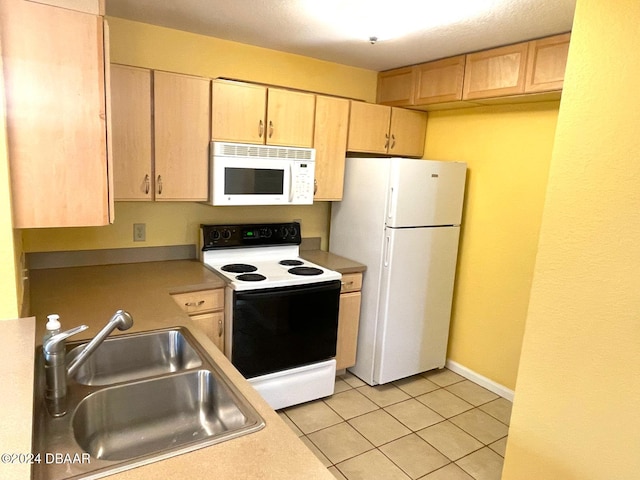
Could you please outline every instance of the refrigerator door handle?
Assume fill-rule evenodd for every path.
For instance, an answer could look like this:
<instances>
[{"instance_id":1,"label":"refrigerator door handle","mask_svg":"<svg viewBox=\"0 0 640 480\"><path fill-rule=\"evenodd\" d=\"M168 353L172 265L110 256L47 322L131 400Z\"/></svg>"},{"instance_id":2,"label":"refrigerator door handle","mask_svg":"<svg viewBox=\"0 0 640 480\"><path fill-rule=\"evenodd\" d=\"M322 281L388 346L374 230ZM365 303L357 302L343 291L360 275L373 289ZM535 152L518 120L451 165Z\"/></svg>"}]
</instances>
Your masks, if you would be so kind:
<instances>
[{"instance_id":1,"label":"refrigerator door handle","mask_svg":"<svg viewBox=\"0 0 640 480\"><path fill-rule=\"evenodd\" d=\"M390 252L390 237L388 234L385 238L385 242L384 261L384 266L387 267L389 266Z\"/></svg>"},{"instance_id":2,"label":"refrigerator door handle","mask_svg":"<svg viewBox=\"0 0 640 480\"><path fill-rule=\"evenodd\" d=\"M388 206L388 211L387 215L388 219L391 219L393 214L394 191L394 190L393 186L390 188Z\"/></svg>"}]
</instances>

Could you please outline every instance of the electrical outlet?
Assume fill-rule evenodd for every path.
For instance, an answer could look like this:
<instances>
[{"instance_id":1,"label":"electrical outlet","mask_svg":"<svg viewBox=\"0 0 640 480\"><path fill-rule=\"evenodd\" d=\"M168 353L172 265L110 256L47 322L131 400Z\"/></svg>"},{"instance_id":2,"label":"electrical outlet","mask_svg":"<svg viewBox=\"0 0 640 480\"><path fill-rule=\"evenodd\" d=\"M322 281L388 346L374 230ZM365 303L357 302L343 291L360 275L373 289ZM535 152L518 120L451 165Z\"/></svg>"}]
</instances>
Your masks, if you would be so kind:
<instances>
[{"instance_id":1,"label":"electrical outlet","mask_svg":"<svg viewBox=\"0 0 640 480\"><path fill-rule=\"evenodd\" d=\"M146 224L144 223L137 223L133 224L133 241L136 242L142 242L146 241Z\"/></svg>"}]
</instances>

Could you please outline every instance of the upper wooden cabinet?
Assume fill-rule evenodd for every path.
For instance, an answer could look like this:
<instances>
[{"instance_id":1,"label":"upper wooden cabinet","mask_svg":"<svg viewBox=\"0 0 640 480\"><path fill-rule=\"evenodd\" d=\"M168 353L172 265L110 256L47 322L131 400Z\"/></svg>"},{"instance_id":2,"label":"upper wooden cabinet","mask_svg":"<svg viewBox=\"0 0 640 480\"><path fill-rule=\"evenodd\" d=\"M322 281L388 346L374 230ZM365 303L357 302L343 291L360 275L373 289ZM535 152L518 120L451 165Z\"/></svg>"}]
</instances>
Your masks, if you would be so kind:
<instances>
[{"instance_id":1,"label":"upper wooden cabinet","mask_svg":"<svg viewBox=\"0 0 640 480\"><path fill-rule=\"evenodd\" d=\"M430 62L414 67L415 74L414 105L420 105L436 103L457 101L462 99L462 95L465 63L465 54L441 60Z\"/></svg>"},{"instance_id":2,"label":"upper wooden cabinet","mask_svg":"<svg viewBox=\"0 0 640 480\"><path fill-rule=\"evenodd\" d=\"M377 103L392 106L400 105L401 106L412 105L414 102L414 67L405 67L384 72L380 72L378 76L377 97Z\"/></svg>"},{"instance_id":3,"label":"upper wooden cabinet","mask_svg":"<svg viewBox=\"0 0 640 480\"><path fill-rule=\"evenodd\" d=\"M387 106L355 101L351 101L351 109L348 136L347 150L351 152L376 153L384 154L388 153L389 139L389 130L391 115L391 108Z\"/></svg>"},{"instance_id":4,"label":"upper wooden cabinet","mask_svg":"<svg viewBox=\"0 0 640 480\"><path fill-rule=\"evenodd\" d=\"M154 194L153 181L152 130L152 71L145 69L111 64L112 133L114 174L114 192L116 200L153 200Z\"/></svg>"},{"instance_id":5,"label":"upper wooden cabinet","mask_svg":"<svg viewBox=\"0 0 640 480\"><path fill-rule=\"evenodd\" d=\"M112 221L113 210L110 195L110 167L107 153L108 131L108 73L105 69L106 24L101 16L19 0L0 1L0 41L2 45L6 93L8 149L11 178L14 227L20 228L106 225Z\"/></svg>"},{"instance_id":6,"label":"upper wooden cabinet","mask_svg":"<svg viewBox=\"0 0 640 480\"><path fill-rule=\"evenodd\" d=\"M362 102L351 101L351 113L347 150L351 152L390 154L401 156L407 156L422 157L426 132L427 114L400 108Z\"/></svg>"},{"instance_id":7,"label":"upper wooden cabinet","mask_svg":"<svg viewBox=\"0 0 640 480\"><path fill-rule=\"evenodd\" d=\"M208 159L210 106L208 79L119 65L111 65L112 85L114 187L116 200L138 201L143 200L199 201L208 199Z\"/></svg>"},{"instance_id":8,"label":"upper wooden cabinet","mask_svg":"<svg viewBox=\"0 0 640 480\"><path fill-rule=\"evenodd\" d=\"M308 147L313 147L315 99L314 94L267 87L248 83L220 80L214 80L212 84L211 116L211 136L212 140L246 143Z\"/></svg>"},{"instance_id":9,"label":"upper wooden cabinet","mask_svg":"<svg viewBox=\"0 0 640 480\"><path fill-rule=\"evenodd\" d=\"M427 113L393 107L391 109L391 118L388 153L396 156L421 157L424 151L427 122Z\"/></svg>"},{"instance_id":10,"label":"upper wooden cabinet","mask_svg":"<svg viewBox=\"0 0 640 480\"><path fill-rule=\"evenodd\" d=\"M208 199L208 165L210 118L210 80L206 78L196 77L165 72L154 71L153 97L154 101L154 126L155 200L179 200L202 201Z\"/></svg>"},{"instance_id":11,"label":"upper wooden cabinet","mask_svg":"<svg viewBox=\"0 0 640 480\"><path fill-rule=\"evenodd\" d=\"M521 43L495 49L483 51L467 55L464 80L463 99L468 100L482 98L512 95L524 93L525 75L528 47L528 43Z\"/></svg>"},{"instance_id":12,"label":"upper wooden cabinet","mask_svg":"<svg viewBox=\"0 0 640 480\"><path fill-rule=\"evenodd\" d=\"M528 93L562 90L568 54L570 38L570 33L568 33L529 42L528 60L525 87L525 92Z\"/></svg>"},{"instance_id":13,"label":"upper wooden cabinet","mask_svg":"<svg viewBox=\"0 0 640 480\"><path fill-rule=\"evenodd\" d=\"M316 95L316 102L314 136L314 147L316 151L314 201L334 201L342 199L343 192L345 159L349 121L349 101L345 99Z\"/></svg>"},{"instance_id":14,"label":"upper wooden cabinet","mask_svg":"<svg viewBox=\"0 0 640 480\"><path fill-rule=\"evenodd\" d=\"M405 67L378 73L378 103L393 106L404 106L427 110L429 105L455 102L471 104L476 100L553 91L560 91L562 88L567 58L570 33L465 55L460 55L409 67Z\"/></svg>"}]
</instances>

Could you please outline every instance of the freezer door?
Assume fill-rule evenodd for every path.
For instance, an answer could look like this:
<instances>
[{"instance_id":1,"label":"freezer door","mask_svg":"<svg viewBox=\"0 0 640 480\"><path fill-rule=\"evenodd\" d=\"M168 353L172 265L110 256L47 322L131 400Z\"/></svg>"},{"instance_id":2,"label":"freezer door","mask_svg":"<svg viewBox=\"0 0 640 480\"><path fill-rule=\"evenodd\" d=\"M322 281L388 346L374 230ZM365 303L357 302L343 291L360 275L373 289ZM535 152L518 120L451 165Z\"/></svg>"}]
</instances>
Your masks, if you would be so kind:
<instances>
[{"instance_id":1,"label":"freezer door","mask_svg":"<svg viewBox=\"0 0 640 480\"><path fill-rule=\"evenodd\" d=\"M386 229L385 239L386 245L383 266L374 369L374 378L376 383L382 384L432 369L443 367L445 363L458 247L459 227L428 227L430 228Z\"/></svg>"},{"instance_id":2,"label":"freezer door","mask_svg":"<svg viewBox=\"0 0 640 480\"><path fill-rule=\"evenodd\" d=\"M439 161L393 158L391 164L389 184L386 225L392 227L460 225L461 220L466 174L466 164L462 162Z\"/></svg>"}]
</instances>

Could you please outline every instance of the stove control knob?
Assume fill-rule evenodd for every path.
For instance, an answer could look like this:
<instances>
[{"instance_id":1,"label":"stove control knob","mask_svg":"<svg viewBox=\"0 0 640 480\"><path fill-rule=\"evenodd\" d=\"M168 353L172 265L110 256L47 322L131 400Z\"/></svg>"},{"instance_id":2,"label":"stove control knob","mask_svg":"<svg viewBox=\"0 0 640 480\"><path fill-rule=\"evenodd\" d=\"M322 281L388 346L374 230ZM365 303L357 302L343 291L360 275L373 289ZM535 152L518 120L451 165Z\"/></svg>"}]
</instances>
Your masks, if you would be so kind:
<instances>
[{"instance_id":1,"label":"stove control knob","mask_svg":"<svg viewBox=\"0 0 640 480\"><path fill-rule=\"evenodd\" d=\"M223 229L222 232L222 238L226 240L229 240L231 237L231 231L228 229Z\"/></svg>"},{"instance_id":2,"label":"stove control knob","mask_svg":"<svg viewBox=\"0 0 640 480\"><path fill-rule=\"evenodd\" d=\"M213 230L210 235L212 240L215 241L219 240L220 238L220 232L217 230Z\"/></svg>"},{"instance_id":3,"label":"stove control knob","mask_svg":"<svg viewBox=\"0 0 640 480\"><path fill-rule=\"evenodd\" d=\"M279 233L279 234L282 239L286 239L288 235L288 231L287 227L284 227L284 226L280 228Z\"/></svg>"},{"instance_id":4,"label":"stove control knob","mask_svg":"<svg viewBox=\"0 0 640 480\"><path fill-rule=\"evenodd\" d=\"M271 228L267 227L260 229L260 236L264 238L269 238L271 237L273 233Z\"/></svg>"},{"instance_id":5,"label":"stove control knob","mask_svg":"<svg viewBox=\"0 0 640 480\"><path fill-rule=\"evenodd\" d=\"M297 228L294 226L293 226L289 228L289 233L291 237L295 238L297 236L298 232Z\"/></svg>"}]
</instances>

